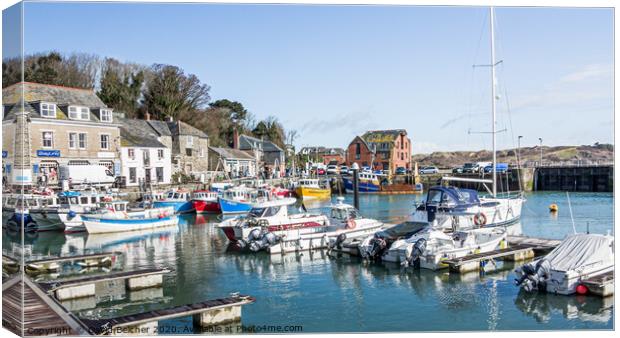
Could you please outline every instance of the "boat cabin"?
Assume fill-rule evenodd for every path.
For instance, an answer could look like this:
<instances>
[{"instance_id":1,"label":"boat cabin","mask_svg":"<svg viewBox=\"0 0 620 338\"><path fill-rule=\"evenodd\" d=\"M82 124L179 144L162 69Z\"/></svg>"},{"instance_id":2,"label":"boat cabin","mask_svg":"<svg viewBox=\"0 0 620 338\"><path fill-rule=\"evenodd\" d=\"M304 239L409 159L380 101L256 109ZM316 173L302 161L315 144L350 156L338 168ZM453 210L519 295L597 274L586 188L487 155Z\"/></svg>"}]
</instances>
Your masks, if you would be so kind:
<instances>
[{"instance_id":1,"label":"boat cabin","mask_svg":"<svg viewBox=\"0 0 620 338\"><path fill-rule=\"evenodd\" d=\"M288 214L287 205L280 205L280 206L254 207L248 212L247 217L259 218L276 217L276 216L281 217L286 217Z\"/></svg>"},{"instance_id":2,"label":"boat cabin","mask_svg":"<svg viewBox=\"0 0 620 338\"><path fill-rule=\"evenodd\" d=\"M94 192L90 192L86 193L78 191L67 191L61 192L58 196L58 203L61 205L70 205L91 206L95 206L104 201L112 199L108 196Z\"/></svg>"},{"instance_id":3,"label":"boat cabin","mask_svg":"<svg viewBox=\"0 0 620 338\"><path fill-rule=\"evenodd\" d=\"M189 201L191 200L191 196L190 192L184 191L171 191L166 194L164 200L171 201Z\"/></svg>"},{"instance_id":4,"label":"boat cabin","mask_svg":"<svg viewBox=\"0 0 620 338\"><path fill-rule=\"evenodd\" d=\"M224 191L223 196L225 199L232 200L240 201L249 200L255 195L255 190L253 189L248 188L244 186L238 186L240 187L236 187L228 189Z\"/></svg>"},{"instance_id":5,"label":"boat cabin","mask_svg":"<svg viewBox=\"0 0 620 338\"><path fill-rule=\"evenodd\" d=\"M311 188L323 189L325 186L317 179L307 178L303 178L305 179L300 179L298 183L298 186L302 187Z\"/></svg>"},{"instance_id":6,"label":"boat cabin","mask_svg":"<svg viewBox=\"0 0 620 338\"><path fill-rule=\"evenodd\" d=\"M106 202L100 203L100 208L112 212L127 212L128 208L127 209L128 203L127 201L108 201Z\"/></svg>"},{"instance_id":7,"label":"boat cabin","mask_svg":"<svg viewBox=\"0 0 620 338\"><path fill-rule=\"evenodd\" d=\"M218 198L218 193L216 192L204 190L199 190L201 191L194 191L192 194L192 198L198 200L217 200Z\"/></svg>"},{"instance_id":8,"label":"boat cabin","mask_svg":"<svg viewBox=\"0 0 620 338\"><path fill-rule=\"evenodd\" d=\"M453 187L441 187L433 187L429 189L424 207L434 206L433 207L450 209L459 208L466 208L471 206L480 204L477 191L472 189L464 189Z\"/></svg>"},{"instance_id":9,"label":"boat cabin","mask_svg":"<svg viewBox=\"0 0 620 338\"><path fill-rule=\"evenodd\" d=\"M49 206L53 206L58 204L58 198L53 195L29 195L9 195L3 199L3 209L32 210L41 208L45 208Z\"/></svg>"},{"instance_id":10,"label":"boat cabin","mask_svg":"<svg viewBox=\"0 0 620 338\"><path fill-rule=\"evenodd\" d=\"M374 181L378 182L379 180L378 175L368 172L360 172L358 175L359 179L365 181Z\"/></svg>"},{"instance_id":11,"label":"boat cabin","mask_svg":"<svg viewBox=\"0 0 620 338\"><path fill-rule=\"evenodd\" d=\"M360 218L359 212L354 206L347 204L343 203L344 198L340 197L338 199L338 203L331 207L330 218L338 220L344 222L355 219Z\"/></svg>"}]
</instances>

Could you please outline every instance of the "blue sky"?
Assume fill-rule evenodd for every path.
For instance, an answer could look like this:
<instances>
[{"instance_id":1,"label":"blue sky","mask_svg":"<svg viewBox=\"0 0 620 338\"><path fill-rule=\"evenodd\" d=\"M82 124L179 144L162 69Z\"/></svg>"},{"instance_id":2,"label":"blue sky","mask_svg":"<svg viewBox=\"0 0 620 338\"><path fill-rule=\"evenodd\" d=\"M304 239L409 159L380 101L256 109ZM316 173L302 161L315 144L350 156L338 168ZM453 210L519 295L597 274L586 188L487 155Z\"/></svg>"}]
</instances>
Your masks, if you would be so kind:
<instances>
[{"instance_id":1,"label":"blue sky","mask_svg":"<svg viewBox=\"0 0 620 338\"><path fill-rule=\"evenodd\" d=\"M210 85L212 99L226 98L240 101L260 119L274 114L289 128L298 130L297 145L346 146L354 136L370 129L407 128L414 145L415 154L440 150L474 150L491 147L490 136L467 131L490 131L490 76L488 68L472 68L472 64L488 64L490 59L488 8L478 7L244 5L92 3L26 3L24 9L24 49L26 53L54 50L62 52L86 52L144 64L165 63L177 65ZM499 148L514 147L516 135L523 135L522 145L536 145L540 136L546 145L613 143L613 11L609 9L561 8L497 8L496 13L497 58L505 61L498 68L498 127L509 131L498 135Z\"/></svg>"}]
</instances>

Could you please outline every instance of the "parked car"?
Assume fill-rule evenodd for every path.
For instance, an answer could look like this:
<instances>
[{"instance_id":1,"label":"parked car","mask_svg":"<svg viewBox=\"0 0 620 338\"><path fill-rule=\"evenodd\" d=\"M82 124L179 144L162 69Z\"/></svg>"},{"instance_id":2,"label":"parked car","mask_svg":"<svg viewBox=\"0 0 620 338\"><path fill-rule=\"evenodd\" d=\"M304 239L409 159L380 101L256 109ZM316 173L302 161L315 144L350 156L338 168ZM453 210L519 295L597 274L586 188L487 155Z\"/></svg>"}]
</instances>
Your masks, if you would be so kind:
<instances>
[{"instance_id":1,"label":"parked car","mask_svg":"<svg viewBox=\"0 0 620 338\"><path fill-rule=\"evenodd\" d=\"M340 165L340 174L343 175L347 174L349 173L349 169L346 165L342 165L341 167Z\"/></svg>"},{"instance_id":2,"label":"parked car","mask_svg":"<svg viewBox=\"0 0 620 338\"><path fill-rule=\"evenodd\" d=\"M465 163L462 168L462 172L465 173L478 173L480 169L479 165L476 163Z\"/></svg>"},{"instance_id":3,"label":"parked car","mask_svg":"<svg viewBox=\"0 0 620 338\"><path fill-rule=\"evenodd\" d=\"M434 174L439 173L439 169L435 166L428 166L420 169L419 172L421 174Z\"/></svg>"},{"instance_id":4,"label":"parked car","mask_svg":"<svg viewBox=\"0 0 620 338\"><path fill-rule=\"evenodd\" d=\"M405 175L407 173L407 169L404 167L397 167L395 171L395 174L398 175Z\"/></svg>"},{"instance_id":5,"label":"parked car","mask_svg":"<svg viewBox=\"0 0 620 338\"><path fill-rule=\"evenodd\" d=\"M496 166L496 172L499 173L504 173L508 171L508 164L504 163L497 163ZM492 171L493 166L492 164L485 167L484 168L484 173L491 173Z\"/></svg>"},{"instance_id":6,"label":"parked car","mask_svg":"<svg viewBox=\"0 0 620 338\"><path fill-rule=\"evenodd\" d=\"M326 170L323 168L318 168L317 170L317 174L320 175L324 175L326 174Z\"/></svg>"},{"instance_id":7,"label":"parked car","mask_svg":"<svg viewBox=\"0 0 620 338\"><path fill-rule=\"evenodd\" d=\"M460 174L463 173L463 167L457 167L452 169L452 173L456 174Z\"/></svg>"},{"instance_id":8,"label":"parked car","mask_svg":"<svg viewBox=\"0 0 620 338\"><path fill-rule=\"evenodd\" d=\"M326 170L327 174L334 174L334 175L339 173L339 169L337 165L328 165Z\"/></svg>"}]
</instances>

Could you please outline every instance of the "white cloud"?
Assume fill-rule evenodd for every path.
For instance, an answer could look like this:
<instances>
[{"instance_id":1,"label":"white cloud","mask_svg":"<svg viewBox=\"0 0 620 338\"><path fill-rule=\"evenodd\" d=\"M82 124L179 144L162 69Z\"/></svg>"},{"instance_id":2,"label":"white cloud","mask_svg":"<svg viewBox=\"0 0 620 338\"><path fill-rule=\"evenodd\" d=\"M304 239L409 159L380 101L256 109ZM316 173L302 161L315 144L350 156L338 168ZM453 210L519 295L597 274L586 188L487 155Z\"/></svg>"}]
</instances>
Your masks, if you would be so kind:
<instances>
[{"instance_id":1,"label":"white cloud","mask_svg":"<svg viewBox=\"0 0 620 338\"><path fill-rule=\"evenodd\" d=\"M612 66L603 64L590 64L579 70L564 76L559 80L560 83L564 83L579 82L584 80L601 78L612 75Z\"/></svg>"}]
</instances>

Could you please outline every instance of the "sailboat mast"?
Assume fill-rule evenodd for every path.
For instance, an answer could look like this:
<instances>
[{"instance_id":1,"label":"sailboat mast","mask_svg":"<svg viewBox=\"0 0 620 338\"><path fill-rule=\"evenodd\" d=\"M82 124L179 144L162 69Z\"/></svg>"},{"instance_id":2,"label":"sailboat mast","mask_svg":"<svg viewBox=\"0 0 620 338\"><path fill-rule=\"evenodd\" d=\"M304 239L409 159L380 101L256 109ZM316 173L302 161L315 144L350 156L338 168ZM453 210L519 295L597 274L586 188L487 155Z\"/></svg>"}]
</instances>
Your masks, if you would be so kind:
<instances>
[{"instance_id":1,"label":"sailboat mast","mask_svg":"<svg viewBox=\"0 0 620 338\"><path fill-rule=\"evenodd\" d=\"M492 108L492 143L493 153L492 176L492 193L493 197L496 197L497 191L496 184L497 180L496 165L497 167L496 150L496 90L495 59L494 27L494 8L490 6L490 29L491 51L491 72L492 82L491 80L492 88L491 94Z\"/></svg>"}]
</instances>

